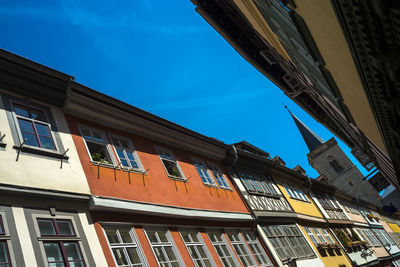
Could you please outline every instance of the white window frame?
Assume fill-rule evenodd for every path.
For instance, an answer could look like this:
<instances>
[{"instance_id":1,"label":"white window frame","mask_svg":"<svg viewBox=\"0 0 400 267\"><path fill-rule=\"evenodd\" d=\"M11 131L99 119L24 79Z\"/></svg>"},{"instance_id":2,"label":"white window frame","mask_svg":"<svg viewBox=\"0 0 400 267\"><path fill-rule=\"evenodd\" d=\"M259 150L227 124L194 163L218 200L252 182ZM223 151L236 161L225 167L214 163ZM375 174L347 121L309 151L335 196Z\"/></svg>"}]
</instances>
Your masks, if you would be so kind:
<instances>
[{"instance_id":1,"label":"white window frame","mask_svg":"<svg viewBox=\"0 0 400 267\"><path fill-rule=\"evenodd\" d=\"M101 225L103 230L104 236L105 236L112 255L116 266L119 266L115 257L113 252L113 248L122 248L124 252L125 257L128 261L128 265L122 265L124 266L128 266L130 267L134 265L130 262L130 261L126 248L132 247L137 249L137 253L141 261L143 266L149 266L148 264L140 243L135 231L134 226L125 225L111 224L103 224L105 225ZM131 238L134 243L123 243L123 241L119 232L120 227L121 228L126 228L126 229L130 228L129 233ZM107 236L106 229L115 229L117 234L117 237L120 243L118 244L111 244Z\"/></svg>"},{"instance_id":2,"label":"white window frame","mask_svg":"<svg viewBox=\"0 0 400 267\"><path fill-rule=\"evenodd\" d=\"M205 161L195 157L191 157L194 166L203 183L208 186L218 187L218 185L211 171ZM205 169L200 168L202 172L205 172L207 176L209 180L211 180L211 184L210 182L205 182L202 178L199 172L198 167L194 164L199 164L203 165Z\"/></svg>"},{"instance_id":3,"label":"white window frame","mask_svg":"<svg viewBox=\"0 0 400 267\"><path fill-rule=\"evenodd\" d=\"M327 240L329 244L336 244L336 243L331 236L328 230L324 228L319 228L325 238L325 240Z\"/></svg>"},{"instance_id":4,"label":"white window frame","mask_svg":"<svg viewBox=\"0 0 400 267\"><path fill-rule=\"evenodd\" d=\"M265 250L260 243L256 235L251 231L247 230L244 230L240 232L243 237L245 242L247 243L250 250L256 261L259 265L260 266L273 266L273 264L270 258L266 253ZM270 262L271 263L260 263L258 259L258 257L262 257L261 256L265 258L266 260ZM249 240L245 237L247 236L246 234L254 236L255 239L249 239ZM253 246L257 248L260 252L258 252L254 251Z\"/></svg>"},{"instance_id":5,"label":"white window frame","mask_svg":"<svg viewBox=\"0 0 400 267\"><path fill-rule=\"evenodd\" d=\"M257 266L257 264L253 256L246 243L242 237L240 232L238 231L227 231L225 233L235 252L241 262L243 266ZM239 240L232 240L229 238L229 234L233 234L235 238L239 238ZM252 262L243 262L242 256L246 259L246 255L251 261ZM238 251L238 249L236 249L235 245L239 245L238 246L243 248L245 250L243 251Z\"/></svg>"},{"instance_id":6,"label":"white window frame","mask_svg":"<svg viewBox=\"0 0 400 267\"><path fill-rule=\"evenodd\" d=\"M187 178L186 178L184 173L180 166L178 161L174 154L171 150L164 147L156 146L155 147L155 148L163 166L169 178L176 180L187 181ZM177 168L180 173L182 177L177 176L169 174L169 173L163 161L163 157L161 156L165 153L166 153L170 154L173 158ZM164 157L164 160L171 161L170 159L165 159Z\"/></svg>"},{"instance_id":7,"label":"white window frame","mask_svg":"<svg viewBox=\"0 0 400 267\"><path fill-rule=\"evenodd\" d=\"M81 136L84 141L85 147L89 156L90 161L95 164L114 166L116 165L116 161L108 139L106 134L105 131L89 126L80 124L78 124L78 126ZM85 129L91 131L97 131L100 135L104 141L105 142L102 142L95 140L90 139L90 142L96 143L101 145L105 145L105 146L110 157L111 163L107 163L95 161L93 160L89 149L87 145L86 140L84 136L82 130Z\"/></svg>"},{"instance_id":8,"label":"white window frame","mask_svg":"<svg viewBox=\"0 0 400 267\"><path fill-rule=\"evenodd\" d=\"M217 255L221 262L224 267L231 267L240 266L235 254L232 249L223 231L216 229L212 229L208 231L207 230L207 235ZM229 254L222 257L222 258L226 258L231 257L233 261L236 265L234 266L225 266L225 265L217 251L216 246L220 247L221 246L225 246ZM210 233L214 233L214 232L219 235L219 236L222 241L213 241L210 237Z\"/></svg>"},{"instance_id":9,"label":"white window frame","mask_svg":"<svg viewBox=\"0 0 400 267\"><path fill-rule=\"evenodd\" d=\"M278 249L281 249L283 253L291 259L296 258L308 258L316 256L314 252L304 235L302 231L300 231L297 225L293 224L285 224L283 225L266 225L262 227L267 236L269 240L274 239L275 241L270 243L275 243L278 245ZM298 255L298 254L293 247L289 237L293 237L297 244L298 249L302 251L302 255ZM286 233L282 226L287 226L291 233L290 235L286 234ZM283 261L289 258L282 258L278 255ZM273 245L274 249L277 250L277 248ZM277 233L276 229L280 230ZM305 245L308 248L304 248Z\"/></svg>"},{"instance_id":10,"label":"white window frame","mask_svg":"<svg viewBox=\"0 0 400 267\"><path fill-rule=\"evenodd\" d=\"M311 203L310 199L309 198L302 190L295 187L291 186L287 184L283 185L283 186L285 189L290 198L297 200L303 201L304 202Z\"/></svg>"},{"instance_id":11,"label":"white window frame","mask_svg":"<svg viewBox=\"0 0 400 267\"><path fill-rule=\"evenodd\" d=\"M216 266L216 265L213 258L200 233L198 229L190 228L180 228L179 231L180 236L182 240L186 247L189 254L190 256L190 252L189 247L195 247L196 252L200 255L201 255L198 250L197 247L201 246L205 253L207 257L207 258L212 266ZM199 241L200 242L193 241L193 240L189 242L184 239L181 232L183 232L183 231L195 233L196 236ZM196 267L199 267L196 262L192 259L193 262ZM201 262L204 264L203 258L201 258Z\"/></svg>"},{"instance_id":12,"label":"white window frame","mask_svg":"<svg viewBox=\"0 0 400 267\"><path fill-rule=\"evenodd\" d=\"M41 124L45 124L48 128L52 139L52 141L55 147L55 150L40 147L36 146L32 146L27 144L24 144L24 146L38 150L54 152L60 152L55 136L52 130L52 126L49 119L48 112L37 106L13 100L10 101L11 106L13 119L15 124L20 143L21 145L24 141L21 130L19 125L18 118L24 119L27 120ZM46 122L41 121L29 118L19 115L18 116L15 112L15 105L19 105L24 106L28 108L35 109L40 111L44 114L46 121Z\"/></svg>"},{"instance_id":13,"label":"white window frame","mask_svg":"<svg viewBox=\"0 0 400 267\"><path fill-rule=\"evenodd\" d=\"M207 163L211 172L213 175L215 180L220 188L229 190L233 190L232 189L228 180L225 175L222 171L220 167L215 163L208 161ZM227 186L221 185L218 178L216 177L215 173L219 174L221 179L222 179Z\"/></svg>"},{"instance_id":14,"label":"white window frame","mask_svg":"<svg viewBox=\"0 0 400 267\"><path fill-rule=\"evenodd\" d=\"M360 227L360 231L361 229L365 235L370 241L371 244L372 242L372 246L376 247L380 247L382 246L381 242L370 229L364 229L366 228L362 229Z\"/></svg>"},{"instance_id":15,"label":"white window frame","mask_svg":"<svg viewBox=\"0 0 400 267\"><path fill-rule=\"evenodd\" d=\"M172 237L168 228L162 227L143 227L144 231L146 235L148 242L151 247L154 256L157 262L158 266L160 266L160 264L156 255L155 248L156 247L163 247L161 248L168 247L166 246L171 247L172 250L174 254L179 265L179 266L184 267L184 264L178 249L177 248ZM163 231L168 241L169 242L160 242L156 244L153 244L150 239L147 232L148 230L157 231ZM170 260L167 255L168 254L164 254L164 257L169 261L165 262L171 267L172 267ZM163 248L163 252L166 253L164 249Z\"/></svg>"},{"instance_id":16,"label":"white window frame","mask_svg":"<svg viewBox=\"0 0 400 267\"><path fill-rule=\"evenodd\" d=\"M120 167L124 169L131 170L135 170L141 172L145 171L139 156L130 138L129 138L111 133L108 133L109 139L111 142L113 150L115 153L118 163L116 164L120 164ZM126 158L129 162L127 163L131 166L129 167L122 166L121 160L117 152L117 148L120 148L124 150L124 154L131 153L138 166L138 168L136 168L132 167L128 157ZM113 139L113 138L118 139L122 140L120 141L125 141L128 145L130 150L128 151L127 152L125 147L121 147L118 145L114 144Z\"/></svg>"},{"instance_id":17,"label":"white window frame","mask_svg":"<svg viewBox=\"0 0 400 267\"><path fill-rule=\"evenodd\" d=\"M315 235L311 228L307 227L303 227L305 231L310 238L312 242L315 246L315 247L319 247L318 246L320 243L318 239Z\"/></svg>"}]
</instances>

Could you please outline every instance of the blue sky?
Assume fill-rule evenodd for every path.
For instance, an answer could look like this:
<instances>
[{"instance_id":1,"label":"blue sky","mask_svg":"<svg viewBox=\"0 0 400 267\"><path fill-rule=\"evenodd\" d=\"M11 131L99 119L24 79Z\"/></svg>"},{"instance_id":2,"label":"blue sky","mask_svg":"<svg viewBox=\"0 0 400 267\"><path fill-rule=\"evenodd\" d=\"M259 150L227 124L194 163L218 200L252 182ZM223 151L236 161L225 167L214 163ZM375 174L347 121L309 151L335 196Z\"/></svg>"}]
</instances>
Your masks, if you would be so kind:
<instances>
[{"instance_id":1,"label":"blue sky","mask_svg":"<svg viewBox=\"0 0 400 267\"><path fill-rule=\"evenodd\" d=\"M290 115L283 107L285 103L294 114L325 140L332 138L332 134L298 107L278 88L247 62L194 10L195 6L189 0L171 1L147 0L123 1L109 1L45 0L39 1L3 0L0 9L0 24L2 28L0 47L19 55L74 76L76 81L85 85L203 134L230 143L244 140L268 152L273 156L279 155L290 168L300 164L313 179L319 175L309 166L306 155L308 150ZM342 148L363 173L367 173L352 156L345 144L338 142Z\"/></svg>"}]
</instances>

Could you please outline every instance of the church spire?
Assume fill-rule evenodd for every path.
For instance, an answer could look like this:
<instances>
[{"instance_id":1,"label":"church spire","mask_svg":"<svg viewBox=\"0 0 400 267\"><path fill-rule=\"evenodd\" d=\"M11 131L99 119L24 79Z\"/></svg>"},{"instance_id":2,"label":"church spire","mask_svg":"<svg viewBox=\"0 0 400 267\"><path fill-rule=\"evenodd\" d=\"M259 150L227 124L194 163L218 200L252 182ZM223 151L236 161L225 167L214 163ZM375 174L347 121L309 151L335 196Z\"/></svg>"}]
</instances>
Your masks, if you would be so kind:
<instances>
[{"instance_id":1,"label":"church spire","mask_svg":"<svg viewBox=\"0 0 400 267\"><path fill-rule=\"evenodd\" d=\"M288 110L292 117L302 136L310 152L314 150L322 144L324 143L324 140L315 133L310 129L300 120L294 115L289 110L286 105L285 108Z\"/></svg>"}]
</instances>

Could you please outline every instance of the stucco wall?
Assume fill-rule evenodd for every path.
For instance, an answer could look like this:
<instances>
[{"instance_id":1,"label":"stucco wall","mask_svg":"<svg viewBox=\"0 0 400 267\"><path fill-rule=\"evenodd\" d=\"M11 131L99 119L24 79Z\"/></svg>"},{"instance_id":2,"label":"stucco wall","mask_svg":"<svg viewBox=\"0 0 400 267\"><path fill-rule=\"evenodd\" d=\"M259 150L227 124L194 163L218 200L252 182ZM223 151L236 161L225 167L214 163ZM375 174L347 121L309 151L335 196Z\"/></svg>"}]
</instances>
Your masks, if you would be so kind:
<instances>
[{"instance_id":1,"label":"stucco wall","mask_svg":"<svg viewBox=\"0 0 400 267\"><path fill-rule=\"evenodd\" d=\"M8 119L1 91L0 92L0 130L2 135L5 134L3 141L8 145L4 148L0 148L0 183L27 187L87 194L89 193L89 189L77 152L64 116L62 110L54 107L50 107L52 115L56 123L61 141L64 148L69 150L66 155L70 158L68 160L64 160L62 169L60 168L61 160L56 158L23 152L21 152L18 161L16 161L17 155L17 150L12 147L15 145L20 146L14 140L11 126ZM47 104L39 103L41 105L49 107Z\"/></svg>"},{"instance_id":2,"label":"stucco wall","mask_svg":"<svg viewBox=\"0 0 400 267\"><path fill-rule=\"evenodd\" d=\"M75 144L93 195L142 202L188 208L235 212L249 213L243 201L234 188L231 182L229 181L232 191L219 188L211 188L204 185L193 164L191 156L207 161L211 161L215 163L224 171L222 164L195 154L165 144L161 144L143 137L129 133L121 132L86 121L80 120L74 117L68 116L68 120ZM93 165L91 162L82 137L80 135L77 122L83 125L87 125L131 139L143 166L147 173L143 175L139 173L130 173L120 170L115 170L111 168ZM174 154L188 182L175 181L168 177L167 173L155 149L154 145L170 149Z\"/></svg>"}]
</instances>

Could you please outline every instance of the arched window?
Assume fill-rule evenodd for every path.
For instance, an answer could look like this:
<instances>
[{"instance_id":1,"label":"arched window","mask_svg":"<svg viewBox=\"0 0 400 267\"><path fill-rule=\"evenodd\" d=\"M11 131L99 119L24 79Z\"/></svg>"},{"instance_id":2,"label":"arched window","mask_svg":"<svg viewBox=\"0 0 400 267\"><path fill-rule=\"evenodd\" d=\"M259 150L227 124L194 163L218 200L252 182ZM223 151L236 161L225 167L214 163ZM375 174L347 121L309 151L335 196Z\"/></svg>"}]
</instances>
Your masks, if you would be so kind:
<instances>
[{"instance_id":1,"label":"arched window","mask_svg":"<svg viewBox=\"0 0 400 267\"><path fill-rule=\"evenodd\" d=\"M328 161L330 165L335 171L336 172L338 173L342 171L343 169L343 168L333 156L329 156L328 159Z\"/></svg>"}]
</instances>

